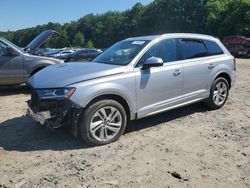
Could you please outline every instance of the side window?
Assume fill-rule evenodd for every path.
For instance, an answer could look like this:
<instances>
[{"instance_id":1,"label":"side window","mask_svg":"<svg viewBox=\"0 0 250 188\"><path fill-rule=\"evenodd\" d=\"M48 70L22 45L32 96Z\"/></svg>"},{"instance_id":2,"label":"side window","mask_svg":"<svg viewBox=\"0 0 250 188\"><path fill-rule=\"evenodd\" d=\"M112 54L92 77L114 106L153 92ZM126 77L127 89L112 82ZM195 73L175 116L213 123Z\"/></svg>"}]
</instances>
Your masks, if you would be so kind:
<instances>
[{"instance_id":1,"label":"side window","mask_svg":"<svg viewBox=\"0 0 250 188\"><path fill-rule=\"evenodd\" d=\"M183 39L180 39L180 46L182 54L182 59L189 59L194 58L203 57L207 56L207 51L205 46L202 40Z\"/></svg>"},{"instance_id":2,"label":"side window","mask_svg":"<svg viewBox=\"0 0 250 188\"><path fill-rule=\"evenodd\" d=\"M161 41L149 49L143 56L140 60L137 65L137 67L142 65L142 63L146 61L146 59L150 58L151 57L157 57L162 59L164 63L170 62L178 60L177 56L177 52L176 41L175 39L168 39Z\"/></svg>"},{"instance_id":3,"label":"side window","mask_svg":"<svg viewBox=\"0 0 250 188\"><path fill-rule=\"evenodd\" d=\"M157 57L162 59L164 63L169 62L176 61L177 59L177 51L175 39L168 39L160 42L151 48L146 52L146 59L150 58L151 57Z\"/></svg>"},{"instance_id":4,"label":"side window","mask_svg":"<svg viewBox=\"0 0 250 188\"><path fill-rule=\"evenodd\" d=\"M83 55L87 52L84 50L85 51L82 50L78 52L80 53L79 54Z\"/></svg>"},{"instance_id":5,"label":"side window","mask_svg":"<svg viewBox=\"0 0 250 188\"><path fill-rule=\"evenodd\" d=\"M7 45L6 45L0 41L0 56L6 56L7 54Z\"/></svg>"},{"instance_id":6,"label":"side window","mask_svg":"<svg viewBox=\"0 0 250 188\"><path fill-rule=\"evenodd\" d=\"M206 45L208 57L209 56L222 54L224 53L218 45L218 44L212 41L206 40L204 40L205 45Z\"/></svg>"}]
</instances>

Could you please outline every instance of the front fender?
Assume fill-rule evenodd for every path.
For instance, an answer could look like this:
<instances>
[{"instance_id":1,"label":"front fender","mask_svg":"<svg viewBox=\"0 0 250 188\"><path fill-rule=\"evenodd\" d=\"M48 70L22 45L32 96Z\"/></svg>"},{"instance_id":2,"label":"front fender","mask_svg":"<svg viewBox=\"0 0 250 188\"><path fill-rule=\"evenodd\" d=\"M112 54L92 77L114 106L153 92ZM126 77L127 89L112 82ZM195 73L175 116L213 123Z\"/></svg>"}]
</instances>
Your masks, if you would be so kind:
<instances>
[{"instance_id":1,"label":"front fender","mask_svg":"<svg viewBox=\"0 0 250 188\"><path fill-rule=\"evenodd\" d=\"M127 103L130 109L131 120L135 117L136 107L136 101L135 82L135 78L134 76L128 77L118 76L114 76L112 79L108 78L99 79L80 83L72 85L69 86L72 87L76 87L76 91L70 99L75 103L83 107L84 108L94 99L100 96L107 95L115 95L123 98Z\"/></svg>"},{"instance_id":2,"label":"front fender","mask_svg":"<svg viewBox=\"0 0 250 188\"><path fill-rule=\"evenodd\" d=\"M42 67L47 67L47 66L59 63L59 60L54 59L50 58L37 56L26 54L25 54L23 58L24 60L24 71L25 75L29 75L35 70Z\"/></svg>"}]
</instances>

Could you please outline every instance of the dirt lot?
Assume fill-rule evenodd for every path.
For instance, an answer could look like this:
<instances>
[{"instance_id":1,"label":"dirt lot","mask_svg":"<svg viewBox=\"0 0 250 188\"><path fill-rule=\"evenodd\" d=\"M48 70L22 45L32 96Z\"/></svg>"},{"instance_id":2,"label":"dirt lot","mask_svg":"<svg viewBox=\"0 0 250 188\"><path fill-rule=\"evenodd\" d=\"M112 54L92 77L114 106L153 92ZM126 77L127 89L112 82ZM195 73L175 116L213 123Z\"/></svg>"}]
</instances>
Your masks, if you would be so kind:
<instances>
[{"instance_id":1,"label":"dirt lot","mask_svg":"<svg viewBox=\"0 0 250 188\"><path fill-rule=\"evenodd\" d=\"M0 187L137 187L239 187L250 187L250 60L237 60L238 77L236 86L232 90L228 102L220 111L208 111L200 104L192 105L148 118L129 123L126 132L118 142L105 146L92 148L88 147L79 140L73 139L66 130L51 131L37 124L29 117L25 116L26 109L25 102L29 97L28 90L24 87L0 90ZM170 174L174 172L180 173L181 179L175 178Z\"/></svg>"}]
</instances>

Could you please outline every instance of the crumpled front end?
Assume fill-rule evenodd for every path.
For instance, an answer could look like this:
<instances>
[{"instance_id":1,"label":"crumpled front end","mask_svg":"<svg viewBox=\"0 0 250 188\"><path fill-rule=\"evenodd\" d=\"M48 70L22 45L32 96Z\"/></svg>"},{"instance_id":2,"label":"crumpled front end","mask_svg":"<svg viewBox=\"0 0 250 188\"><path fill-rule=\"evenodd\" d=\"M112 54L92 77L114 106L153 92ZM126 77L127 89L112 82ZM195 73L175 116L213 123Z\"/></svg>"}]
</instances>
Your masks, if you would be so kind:
<instances>
[{"instance_id":1,"label":"crumpled front end","mask_svg":"<svg viewBox=\"0 0 250 188\"><path fill-rule=\"evenodd\" d=\"M31 100L27 101L28 107L27 114L32 116L35 121L50 128L58 128L64 125L74 125L74 120L76 124L81 111L81 107L74 103L68 98L48 98L42 99L38 94L38 90L32 90L31 96Z\"/></svg>"}]
</instances>

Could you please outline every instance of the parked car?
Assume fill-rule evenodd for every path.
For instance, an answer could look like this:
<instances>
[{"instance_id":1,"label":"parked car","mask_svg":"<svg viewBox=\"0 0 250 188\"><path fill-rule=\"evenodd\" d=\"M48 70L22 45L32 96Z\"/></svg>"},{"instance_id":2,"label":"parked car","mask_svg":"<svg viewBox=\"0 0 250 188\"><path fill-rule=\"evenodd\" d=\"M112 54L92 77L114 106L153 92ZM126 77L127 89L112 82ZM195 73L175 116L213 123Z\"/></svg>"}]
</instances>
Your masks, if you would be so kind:
<instances>
[{"instance_id":1,"label":"parked car","mask_svg":"<svg viewBox=\"0 0 250 188\"><path fill-rule=\"evenodd\" d=\"M247 38L243 36L229 36L222 40L223 43L227 49L228 49L230 53L236 57L244 57L250 55L250 38Z\"/></svg>"},{"instance_id":2,"label":"parked car","mask_svg":"<svg viewBox=\"0 0 250 188\"><path fill-rule=\"evenodd\" d=\"M87 61L91 61L95 58L102 53L102 50L98 49L92 49L84 48L86 49L74 50L76 51L66 56L65 57L65 61L70 62L68 61L72 62Z\"/></svg>"},{"instance_id":3,"label":"parked car","mask_svg":"<svg viewBox=\"0 0 250 188\"><path fill-rule=\"evenodd\" d=\"M25 83L28 78L47 66L58 63L62 63L63 61L56 59L52 58L33 55L33 52L38 48L45 42L48 37L58 35L60 34L53 30L46 30L36 37L33 41L29 43L27 47L23 49L19 47L2 37L0 37L0 85L13 85Z\"/></svg>"},{"instance_id":4,"label":"parked car","mask_svg":"<svg viewBox=\"0 0 250 188\"><path fill-rule=\"evenodd\" d=\"M64 50L65 49L50 49L49 47L48 52L48 56L52 56Z\"/></svg>"},{"instance_id":5,"label":"parked car","mask_svg":"<svg viewBox=\"0 0 250 188\"><path fill-rule=\"evenodd\" d=\"M46 56L47 58L49 51L47 48L39 48L32 53L33 55L42 56Z\"/></svg>"},{"instance_id":6,"label":"parked car","mask_svg":"<svg viewBox=\"0 0 250 188\"><path fill-rule=\"evenodd\" d=\"M75 51L73 50L58 50L60 51L50 54L49 55L49 56L55 58L59 59L63 59L63 60L67 59L69 55L73 54Z\"/></svg>"},{"instance_id":7,"label":"parked car","mask_svg":"<svg viewBox=\"0 0 250 188\"><path fill-rule=\"evenodd\" d=\"M153 36L130 38L117 43L108 49L91 62L87 64L81 63L72 63L61 65L50 66L44 69L29 79L28 84L32 89L32 94L31 99L28 103L29 107L29 112L35 120L52 128L56 128L65 124L70 124L75 136L79 134L85 142L91 145L100 145L107 144L116 140L123 134L128 121L142 118L200 101L203 101L211 109L218 109L222 107L227 100L230 88L234 85L235 81L236 67L234 58L218 39L210 36L194 34L166 34L159 36Z\"/></svg>"}]
</instances>

